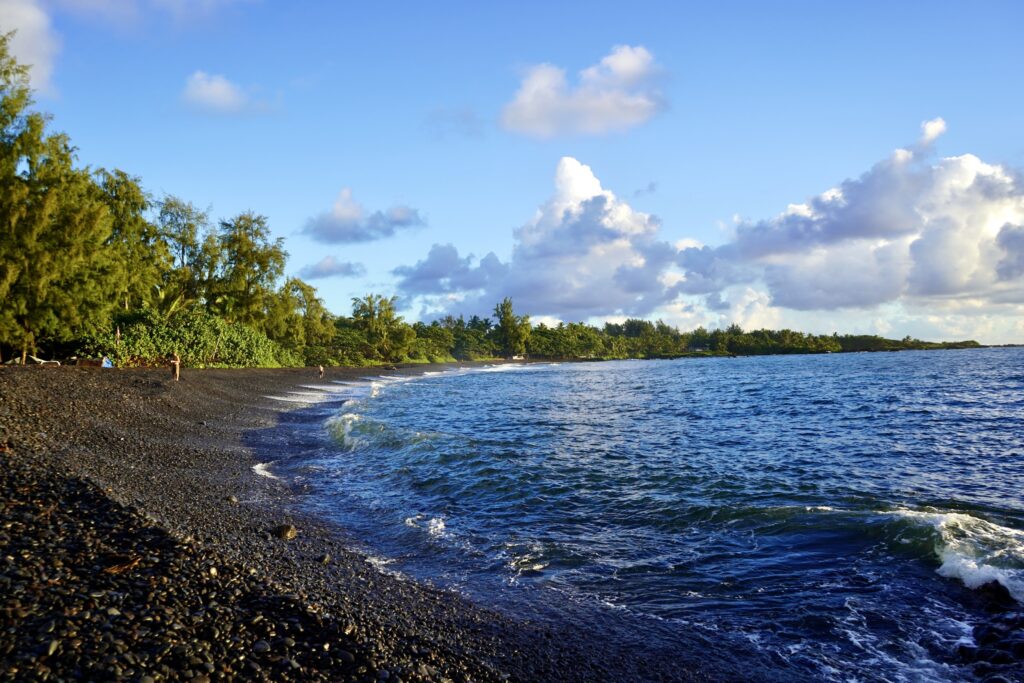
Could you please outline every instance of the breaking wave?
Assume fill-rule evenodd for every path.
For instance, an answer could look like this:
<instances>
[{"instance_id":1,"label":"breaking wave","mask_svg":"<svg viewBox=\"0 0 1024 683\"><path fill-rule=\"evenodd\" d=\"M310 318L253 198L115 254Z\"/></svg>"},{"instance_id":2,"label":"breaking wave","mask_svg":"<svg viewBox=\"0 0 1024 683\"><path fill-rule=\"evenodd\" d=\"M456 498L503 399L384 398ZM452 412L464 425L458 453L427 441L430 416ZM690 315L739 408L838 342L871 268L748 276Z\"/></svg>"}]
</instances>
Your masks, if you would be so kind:
<instances>
[{"instance_id":1,"label":"breaking wave","mask_svg":"<svg viewBox=\"0 0 1024 683\"><path fill-rule=\"evenodd\" d=\"M328 419L325 426L332 439L344 451L351 452L369 449L397 449L426 443L435 438L434 434L413 431L391 426L384 422L372 419L355 412L347 412Z\"/></svg>"},{"instance_id":2,"label":"breaking wave","mask_svg":"<svg viewBox=\"0 0 1024 683\"><path fill-rule=\"evenodd\" d=\"M888 514L907 520L933 530L934 552L941 564L937 571L943 577L960 579L968 588L975 589L994 581L1002 585L1017 602L1024 603L1024 531L1006 527L962 512L946 512L899 509Z\"/></svg>"}]
</instances>

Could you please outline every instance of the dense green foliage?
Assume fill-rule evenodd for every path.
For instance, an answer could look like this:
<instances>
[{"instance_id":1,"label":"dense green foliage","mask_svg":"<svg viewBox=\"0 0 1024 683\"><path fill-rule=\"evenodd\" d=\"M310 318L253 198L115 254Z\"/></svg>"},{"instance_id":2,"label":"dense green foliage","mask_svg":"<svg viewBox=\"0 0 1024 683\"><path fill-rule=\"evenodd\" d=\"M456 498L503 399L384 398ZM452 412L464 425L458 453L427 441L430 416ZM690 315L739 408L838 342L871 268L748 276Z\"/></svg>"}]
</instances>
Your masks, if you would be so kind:
<instances>
[{"instance_id":1,"label":"dense green foliage","mask_svg":"<svg viewBox=\"0 0 1024 683\"><path fill-rule=\"evenodd\" d=\"M785 329L744 331L737 324L722 330L698 329L685 333L660 321L653 323L643 320L631 319L619 324L608 323L601 329L581 323L560 324L552 329L541 325L534 329L528 346L531 356L561 359L588 358L667 358L691 355L751 355L846 352L978 347L977 341L942 343L925 342L909 338L900 341L871 336L839 335L814 335Z\"/></svg>"},{"instance_id":2,"label":"dense green foliage","mask_svg":"<svg viewBox=\"0 0 1024 683\"><path fill-rule=\"evenodd\" d=\"M908 338L899 341L870 336L815 336L787 330L745 332L735 325L723 330L682 332L664 323L632 319L598 328L581 322L531 326L529 316L516 314L509 297L497 304L491 318L447 316L434 322L409 324L398 315L397 299L374 294L354 299L351 317L331 315L312 286L296 278L283 279L287 258L282 239L273 240L267 218L250 210L211 225L209 213L174 195L155 200L134 176L119 170L92 169L76 165L75 151L66 135L48 132L48 117L33 111L27 71L9 55L9 36L0 36L0 356L37 353L110 357L117 365L157 365L176 352L186 366L277 366L433 362L522 356L559 359L665 358L689 355L807 353L971 346L977 343L932 344Z\"/></svg>"},{"instance_id":3,"label":"dense green foliage","mask_svg":"<svg viewBox=\"0 0 1024 683\"><path fill-rule=\"evenodd\" d=\"M149 308L116 315L114 319L115 331L88 337L82 340L80 349L89 356L108 355L117 366L150 365L161 360L171 353L178 353L184 365L196 367L213 366L247 366L276 367L302 365L302 358L293 351L271 341L266 335L247 325L238 322L232 323L197 306L169 320Z\"/></svg>"},{"instance_id":4,"label":"dense green foliage","mask_svg":"<svg viewBox=\"0 0 1024 683\"><path fill-rule=\"evenodd\" d=\"M40 339L66 340L80 333L95 329L100 318L110 310L115 298L102 296L102 284L111 280L112 259L105 256L106 244L111 239L113 222L104 203L105 196L88 169L74 168L74 151L65 135L47 133L47 116L28 110L32 103L27 69L8 55L9 35L0 38L0 302L0 341L25 352ZM98 310L88 308L94 301Z\"/></svg>"},{"instance_id":5,"label":"dense green foliage","mask_svg":"<svg viewBox=\"0 0 1024 683\"><path fill-rule=\"evenodd\" d=\"M511 357L525 353L530 338L531 328L528 316L519 316L514 313L513 306L511 299L506 297L495 307L493 316L497 322L493 332L498 348L504 356Z\"/></svg>"},{"instance_id":6,"label":"dense green foliage","mask_svg":"<svg viewBox=\"0 0 1024 683\"><path fill-rule=\"evenodd\" d=\"M0 336L0 352L20 354L22 361L40 348L110 356L122 363L155 363L178 351L186 364L277 365L330 362L335 325L311 286L294 279L280 283L287 257L281 240L272 240L266 218L248 211L211 227L206 213L175 197L153 200L136 178L120 170L95 170L77 165L74 149L65 135L48 132L49 118L33 110L27 70L9 55L9 36L0 36Z\"/></svg>"}]
</instances>

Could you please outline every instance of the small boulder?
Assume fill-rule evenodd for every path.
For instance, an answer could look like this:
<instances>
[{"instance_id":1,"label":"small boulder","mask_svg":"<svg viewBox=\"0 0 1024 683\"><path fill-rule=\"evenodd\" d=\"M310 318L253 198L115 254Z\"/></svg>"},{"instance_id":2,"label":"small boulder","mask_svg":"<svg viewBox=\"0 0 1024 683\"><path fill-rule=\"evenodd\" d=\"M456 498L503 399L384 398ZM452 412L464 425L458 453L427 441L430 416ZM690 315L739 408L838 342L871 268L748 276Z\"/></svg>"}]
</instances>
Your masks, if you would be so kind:
<instances>
[{"instance_id":1,"label":"small boulder","mask_svg":"<svg viewBox=\"0 0 1024 683\"><path fill-rule=\"evenodd\" d=\"M997 581L991 581L980 586L977 590L988 604L986 606L991 611L1007 611L1011 610L1016 606L1016 602L1007 588Z\"/></svg>"},{"instance_id":2,"label":"small boulder","mask_svg":"<svg viewBox=\"0 0 1024 683\"><path fill-rule=\"evenodd\" d=\"M283 524L274 528L273 535L282 540L291 540L297 537L298 529L294 526L290 524Z\"/></svg>"}]
</instances>

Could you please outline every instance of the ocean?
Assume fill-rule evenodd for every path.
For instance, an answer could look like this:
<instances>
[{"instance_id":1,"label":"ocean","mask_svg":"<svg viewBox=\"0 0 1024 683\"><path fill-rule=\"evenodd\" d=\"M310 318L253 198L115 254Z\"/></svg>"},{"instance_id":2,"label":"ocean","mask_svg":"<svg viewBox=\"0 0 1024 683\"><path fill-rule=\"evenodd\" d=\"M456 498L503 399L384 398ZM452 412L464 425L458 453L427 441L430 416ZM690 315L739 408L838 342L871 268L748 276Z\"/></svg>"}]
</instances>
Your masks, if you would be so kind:
<instances>
[{"instance_id":1,"label":"ocean","mask_svg":"<svg viewBox=\"0 0 1024 683\"><path fill-rule=\"evenodd\" d=\"M372 377L357 383L318 383L281 399L311 404L285 417L291 447L263 470L292 483L304 510L338 523L382 570L463 593L474 601L535 619L582 625L620 643L701 663L712 677L745 673L753 680L962 681L1000 672L1010 680L1024 676L1021 659L993 663L976 636L979 628L1012 621L1024 598L1024 349L972 350L503 365L457 369L414 377Z\"/></svg>"}]
</instances>

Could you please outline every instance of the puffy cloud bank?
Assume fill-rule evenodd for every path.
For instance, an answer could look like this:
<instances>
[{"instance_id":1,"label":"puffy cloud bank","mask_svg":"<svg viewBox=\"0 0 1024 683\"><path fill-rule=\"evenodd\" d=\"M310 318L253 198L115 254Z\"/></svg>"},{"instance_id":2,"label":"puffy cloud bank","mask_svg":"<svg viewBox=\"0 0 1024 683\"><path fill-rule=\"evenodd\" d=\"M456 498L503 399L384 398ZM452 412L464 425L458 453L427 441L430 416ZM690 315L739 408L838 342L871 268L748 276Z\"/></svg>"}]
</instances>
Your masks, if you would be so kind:
<instances>
[{"instance_id":1,"label":"puffy cloud bank","mask_svg":"<svg viewBox=\"0 0 1024 683\"><path fill-rule=\"evenodd\" d=\"M766 287L774 306L803 310L866 308L897 301L932 307L969 299L977 303L1024 303L1022 228L1024 224L1024 185L1017 174L1003 166L986 163L972 154L933 159L929 145L945 130L945 121L938 119L922 123L922 138L912 149L899 149L856 179L850 179L804 203L791 205L781 214L768 220L738 223L733 240L722 246L683 249L677 261L686 274L680 292L717 296L731 285L757 283Z\"/></svg>"},{"instance_id":2,"label":"puffy cloud bank","mask_svg":"<svg viewBox=\"0 0 1024 683\"><path fill-rule=\"evenodd\" d=\"M666 103L656 85L659 70L651 53L642 46L617 46L599 62L581 71L576 87L570 86L564 69L550 64L535 65L527 71L513 100L504 107L502 122L506 129L531 136L544 138L562 134L598 134L625 129L644 123L665 108Z\"/></svg>"},{"instance_id":3,"label":"puffy cloud bank","mask_svg":"<svg viewBox=\"0 0 1024 683\"><path fill-rule=\"evenodd\" d=\"M656 238L660 223L654 216L637 211L602 186L589 167L568 156L557 163L554 195L538 209L533 218L515 231L515 246L510 260L504 264L493 252L478 261L471 256L461 257L454 245L434 245L427 257L414 265L395 268L401 292L412 297L427 295L460 302L457 307L486 312L500 297L511 296L521 310L571 319L618 313L632 315L648 314L665 301L669 293L661 277L676 255L676 248Z\"/></svg>"},{"instance_id":4,"label":"puffy cloud bank","mask_svg":"<svg viewBox=\"0 0 1024 683\"><path fill-rule=\"evenodd\" d=\"M423 226L425 222L416 209L401 205L395 206L385 211L378 211L368 214L363 206L354 199L350 187L341 190L330 211L311 218L301 232L311 236L314 240L325 243L352 243L367 242L390 237L400 230Z\"/></svg>"},{"instance_id":5,"label":"puffy cloud bank","mask_svg":"<svg viewBox=\"0 0 1024 683\"><path fill-rule=\"evenodd\" d=\"M554 193L516 233L511 257L504 262L493 252L478 260L449 244L435 244L424 260L393 270L402 293L431 307L463 312L487 313L495 301L510 295L520 310L564 320L654 314L687 327L702 324L782 325L964 338L973 336L992 341L1020 341L1024 334L1024 183L1015 171L968 154L939 158L931 147L946 128L943 120L923 122L920 140L908 148L899 149L862 174L767 219L737 222L730 238L720 246L704 246L692 239L664 241L657 218L634 208L602 186L589 167L567 156L558 163Z\"/></svg>"}]
</instances>

